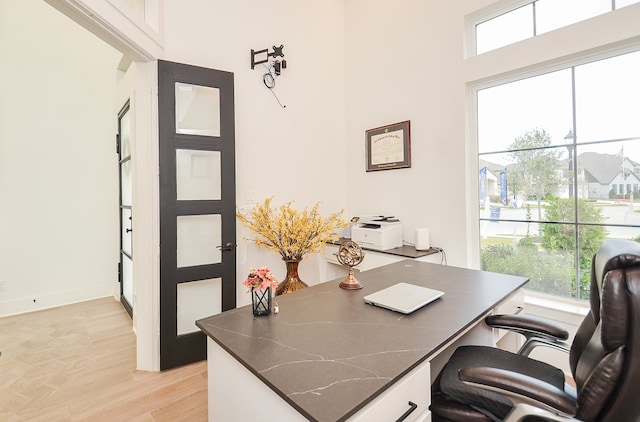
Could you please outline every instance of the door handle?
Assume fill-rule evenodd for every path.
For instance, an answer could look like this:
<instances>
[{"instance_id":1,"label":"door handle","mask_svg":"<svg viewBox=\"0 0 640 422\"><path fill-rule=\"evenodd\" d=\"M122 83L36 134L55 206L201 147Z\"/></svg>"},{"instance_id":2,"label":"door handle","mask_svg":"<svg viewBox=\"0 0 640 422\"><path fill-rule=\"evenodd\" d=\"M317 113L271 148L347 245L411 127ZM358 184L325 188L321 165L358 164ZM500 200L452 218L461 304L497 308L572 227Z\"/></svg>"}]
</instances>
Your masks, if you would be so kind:
<instances>
[{"instance_id":1,"label":"door handle","mask_svg":"<svg viewBox=\"0 0 640 422\"><path fill-rule=\"evenodd\" d=\"M218 246L216 247L222 251L230 251L234 249L235 249L236 245L230 242L229 242L222 246Z\"/></svg>"},{"instance_id":2,"label":"door handle","mask_svg":"<svg viewBox=\"0 0 640 422\"><path fill-rule=\"evenodd\" d=\"M132 232L132 229L130 228L128 228L124 231L126 231L126 233Z\"/></svg>"}]
</instances>

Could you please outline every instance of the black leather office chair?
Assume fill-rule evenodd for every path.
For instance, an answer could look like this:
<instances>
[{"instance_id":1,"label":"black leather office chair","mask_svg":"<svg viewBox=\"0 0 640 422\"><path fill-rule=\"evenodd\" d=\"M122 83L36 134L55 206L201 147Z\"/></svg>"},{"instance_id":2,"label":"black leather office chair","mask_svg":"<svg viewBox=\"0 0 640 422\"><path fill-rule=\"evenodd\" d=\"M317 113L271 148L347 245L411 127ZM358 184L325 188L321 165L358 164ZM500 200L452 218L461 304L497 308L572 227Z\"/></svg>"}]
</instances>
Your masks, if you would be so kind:
<instances>
[{"instance_id":1,"label":"black leather office chair","mask_svg":"<svg viewBox=\"0 0 640 422\"><path fill-rule=\"evenodd\" d=\"M626 240L611 240L605 242L594 256L592 261L590 295L590 310L581 324L569 350L569 361L576 388L566 387L564 371L527 356L535 345L546 344L562 349L569 334L558 326L537 318L514 315L490 316L486 320L490 326L516 330L528 338L518 354L494 348L481 346L464 346L456 350L434 384L431 409L433 421L487 422L494 421L592 421L623 422L640 420L640 243Z\"/></svg>"}]
</instances>

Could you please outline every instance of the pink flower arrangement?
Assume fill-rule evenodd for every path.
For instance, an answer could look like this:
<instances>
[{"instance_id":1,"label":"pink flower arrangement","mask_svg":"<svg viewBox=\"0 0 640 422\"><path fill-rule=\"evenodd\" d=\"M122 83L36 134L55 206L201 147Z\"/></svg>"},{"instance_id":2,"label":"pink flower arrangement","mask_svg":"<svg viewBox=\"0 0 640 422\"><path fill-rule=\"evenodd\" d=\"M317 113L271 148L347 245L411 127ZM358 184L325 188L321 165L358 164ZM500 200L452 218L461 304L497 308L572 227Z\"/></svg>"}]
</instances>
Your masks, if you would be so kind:
<instances>
[{"instance_id":1,"label":"pink flower arrangement","mask_svg":"<svg viewBox=\"0 0 640 422\"><path fill-rule=\"evenodd\" d=\"M247 278L242 284L246 286L251 290L258 289L265 289L270 288L276 289L278 285L278 281L274 275L271 272L268 267L263 267L256 269L252 268Z\"/></svg>"}]
</instances>

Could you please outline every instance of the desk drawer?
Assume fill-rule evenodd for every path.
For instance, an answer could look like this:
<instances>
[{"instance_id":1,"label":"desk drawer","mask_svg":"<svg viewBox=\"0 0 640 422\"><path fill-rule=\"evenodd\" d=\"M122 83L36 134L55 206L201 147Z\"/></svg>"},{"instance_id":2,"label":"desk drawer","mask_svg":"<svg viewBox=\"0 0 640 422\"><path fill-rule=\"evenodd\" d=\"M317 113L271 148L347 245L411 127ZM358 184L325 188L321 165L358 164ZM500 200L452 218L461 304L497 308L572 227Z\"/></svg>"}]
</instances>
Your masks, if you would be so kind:
<instances>
[{"instance_id":1,"label":"desk drawer","mask_svg":"<svg viewBox=\"0 0 640 422\"><path fill-rule=\"evenodd\" d=\"M349 422L373 422L377 421L384 422L396 420L411 409L410 402L416 405L415 409L403 421L408 422L426 421L430 420L430 413L428 409L430 402L430 370L429 361L424 362L411 372L349 419Z\"/></svg>"},{"instance_id":2,"label":"desk drawer","mask_svg":"<svg viewBox=\"0 0 640 422\"><path fill-rule=\"evenodd\" d=\"M504 301L497 306L494 310L494 314L516 314L521 313L524 309L524 289L521 288ZM496 343L502 339L510 331L499 329L494 329L494 343Z\"/></svg>"},{"instance_id":3,"label":"desk drawer","mask_svg":"<svg viewBox=\"0 0 640 422\"><path fill-rule=\"evenodd\" d=\"M495 308L495 314L515 314L519 313L523 310L524 306L524 289L520 288L509 297Z\"/></svg>"}]
</instances>

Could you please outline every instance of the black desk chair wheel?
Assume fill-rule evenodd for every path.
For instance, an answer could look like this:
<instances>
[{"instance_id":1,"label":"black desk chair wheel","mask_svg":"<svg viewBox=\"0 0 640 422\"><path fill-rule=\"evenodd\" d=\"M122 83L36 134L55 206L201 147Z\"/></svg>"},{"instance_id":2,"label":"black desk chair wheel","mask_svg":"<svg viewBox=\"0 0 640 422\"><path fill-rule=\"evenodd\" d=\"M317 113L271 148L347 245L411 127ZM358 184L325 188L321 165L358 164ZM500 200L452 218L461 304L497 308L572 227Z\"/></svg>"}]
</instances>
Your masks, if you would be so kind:
<instances>
[{"instance_id":1,"label":"black desk chair wheel","mask_svg":"<svg viewBox=\"0 0 640 422\"><path fill-rule=\"evenodd\" d=\"M491 326L513 330L526 336L526 342L517 354L495 348L480 346L465 346L457 349L433 385L431 412L433 422L548 421L580 421L631 422L640 420L640 243L626 240L609 240L603 244L592 259L590 294L590 310L579 327L570 348L566 348L567 332L557 325L524 315L499 315L487 317L486 322ZM575 388L566 385L564 372L548 364L528 357L531 350L540 344L568 350L570 367L575 383Z\"/></svg>"}]
</instances>

